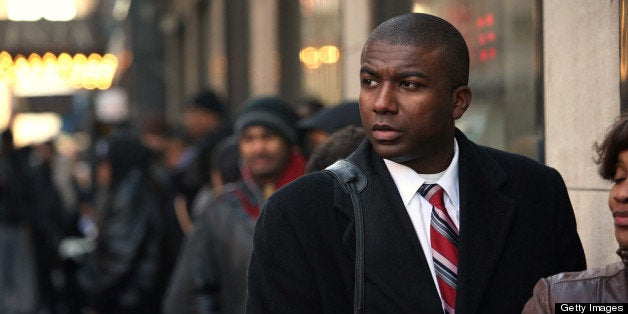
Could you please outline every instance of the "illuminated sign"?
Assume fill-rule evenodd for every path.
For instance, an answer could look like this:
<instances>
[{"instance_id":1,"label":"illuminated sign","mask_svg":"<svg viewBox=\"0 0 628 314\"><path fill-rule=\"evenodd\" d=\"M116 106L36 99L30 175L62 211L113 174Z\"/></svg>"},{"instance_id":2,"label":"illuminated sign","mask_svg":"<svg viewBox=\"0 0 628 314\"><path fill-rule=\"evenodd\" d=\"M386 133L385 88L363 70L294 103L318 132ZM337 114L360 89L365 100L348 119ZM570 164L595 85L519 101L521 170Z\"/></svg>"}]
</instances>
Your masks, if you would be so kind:
<instances>
[{"instance_id":1,"label":"illuminated sign","mask_svg":"<svg viewBox=\"0 0 628 314\"><path fill-rule=\"evenodd\" d=\"M66 53L62 53L57 56L51 53L47 53L42 56L34 53L29 55L28 58L21 54L13 57L7 51L1 51L0 56L0 84L6 84L13 89L14 93L19 96L26 96L69 93L74 89L84 89L91 90L96 89L105 90L111 87L118 65L118 59L112 54L101 55L97 54L86 55L79 53L72 56Z\"/></svg>"}]
</instances>

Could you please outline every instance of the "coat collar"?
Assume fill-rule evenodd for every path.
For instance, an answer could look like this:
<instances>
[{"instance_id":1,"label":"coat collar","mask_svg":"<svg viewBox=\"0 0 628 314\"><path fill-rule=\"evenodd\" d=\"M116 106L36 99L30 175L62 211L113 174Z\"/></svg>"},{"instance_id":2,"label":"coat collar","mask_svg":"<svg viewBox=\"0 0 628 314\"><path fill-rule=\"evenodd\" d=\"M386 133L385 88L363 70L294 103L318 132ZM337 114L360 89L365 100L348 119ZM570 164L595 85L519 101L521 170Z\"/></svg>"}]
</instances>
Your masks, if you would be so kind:
<instances>
[{"instance_id":1,"label":"coat collar","mask_svg":"<svg viewBox=\"0 0 628 314\"><path fill-rule=\"evenodd\" d=\"M365 230L365 270L367 279L373 283L402 309L409 312L418 308L437 310L441 309L440 301L416 233L393 181L381 157L376 154L366 139L349 158L360 167L367 177L368 182L367 187L360 195L363 207ZM461 225L460 238L458 292L457 308L459 313L474 313L478 307L500 257L513 216L515 207L514 201L501 193L500 188L507 180L506 172L488 153L465 137L460 131L456 129L456 136L460 149L459 165ZM355 250L352 206L349 203L339 207L351 221L346 232L352 232L351 236L344 236L344 244L352 258Z\"/></svg>"}]
</instances>

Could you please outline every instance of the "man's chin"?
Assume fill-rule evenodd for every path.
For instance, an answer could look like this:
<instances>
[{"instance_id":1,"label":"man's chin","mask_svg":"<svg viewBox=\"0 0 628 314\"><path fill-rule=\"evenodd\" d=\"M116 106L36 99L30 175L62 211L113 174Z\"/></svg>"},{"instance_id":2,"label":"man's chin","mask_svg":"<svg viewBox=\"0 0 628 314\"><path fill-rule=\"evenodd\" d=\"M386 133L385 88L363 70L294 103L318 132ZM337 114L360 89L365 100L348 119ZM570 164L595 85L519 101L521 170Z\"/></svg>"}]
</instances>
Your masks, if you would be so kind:
<instances>
[{"instance_id":1,"label":"man's chin","mask_svg":"<svg viewBox=\"0 0 628 314\"><path fill-rule=\"evenodd\" d=\"M373 146L376 153L381 157L385 159L391 160L396 162L399 163L407 161L410 158L405 158L404 156L395 146L391 145L383 145L379 144Z\"/></svg>"},{"instance_id":2,"label":"man's chin","mask_svg":"<svg viewBox=\"0 0 628 314\"><path fill-rule=\"evenodd\" d=\"M271 178L275 176L276 172L274 169L262 168L258 168L260 169L250 169L250 172L253 177L262 178Z\"/></svg>"}]
</instances>

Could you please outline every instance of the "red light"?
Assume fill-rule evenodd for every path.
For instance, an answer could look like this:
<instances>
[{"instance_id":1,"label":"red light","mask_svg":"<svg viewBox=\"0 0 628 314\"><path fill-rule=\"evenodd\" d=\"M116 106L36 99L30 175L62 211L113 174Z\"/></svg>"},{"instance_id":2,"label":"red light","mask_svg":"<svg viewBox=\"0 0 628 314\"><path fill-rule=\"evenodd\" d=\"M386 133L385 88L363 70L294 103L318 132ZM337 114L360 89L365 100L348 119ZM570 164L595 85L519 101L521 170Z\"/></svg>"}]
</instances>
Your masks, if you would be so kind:
<instances>
[{"instance_id":1,"label":"red light","mask_svg":"<svg viewBox=\"0 0 628 314\"><path fill-rule=\"evenodd\" d=\"M486 26L492 26L494 23L494 17L492 13L488 13L485 18L485 22Z\"/></svg>"},{"instance_id":2,"label":"red light","mask_svg":"<svg viewBox=\"0 0 628 314\"><path fill-rule=\"evenodd\" d=\"M476 23L477 27L482 28L485 26L485 22L483 18L481 17L480 17L476 19Z\"/></svg>"},{"instance_id":3,"label":"red light","mask_svg":"<svg viewBox=\"0 0 628 314\"><path fill-rule=\"evenodd\" d=\"M494 59L496 56L496 49L493 47L491 47L488 52L488 54L490 58L490 59Z\"/></svg>"},{"instance_id":4,"label":"red light","mask_svg":"<svg viewBox=\"0 0 628 314\"><path fill-rule=\"evenodd\" d=\"M486 36L482 33L481 32L478 36L478 42L480 45L484 45L486 42Z\"/></svg>"},{"instance_id":5,"label":"red light","mask_svg":"<svg viewBox=\"0 0 628 314\"><path fill-rule=\"evenodd\" d=\"M486 36L487 41L492 42L495 40L495 33L492 31L490 31Z\"/></svg>"},{"instance_id":6,"label":"red light","mask_svg":"<svg viewBox=\"0 0 628 314\"><path fill-rule=\"evenodd\" d=\"M485 62L488 60L489 54L488 56L488 51L485 49L481 49L479 53L479 55L480 61Z\"/></svg>"}]
</instances>

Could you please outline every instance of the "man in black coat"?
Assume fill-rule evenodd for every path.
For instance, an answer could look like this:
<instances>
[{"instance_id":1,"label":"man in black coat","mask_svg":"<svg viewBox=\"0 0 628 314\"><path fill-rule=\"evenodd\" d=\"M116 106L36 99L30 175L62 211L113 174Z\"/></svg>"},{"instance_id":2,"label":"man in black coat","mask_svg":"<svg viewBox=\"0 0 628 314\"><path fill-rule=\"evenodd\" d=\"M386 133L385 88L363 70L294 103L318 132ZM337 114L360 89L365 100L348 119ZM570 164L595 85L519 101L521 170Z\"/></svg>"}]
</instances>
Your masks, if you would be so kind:
<instances>
[{"instance_id":1,"label":"man in black coat","mask_svg":"<svg viewBox=\"0 0 628 314\"><path fill-rule=\"evenodd\" d=\"M426 14L406 14L391 19L378 26L369 37L362 52L360 77L361 81L360 108L363 126L368 137L349 158L366 176L368 184L360 194L364 219L364 313L520 313L537 280L549 274L585 269L585 260L573 212L563 180L557 171L528 158L476 145L455 128L455 121L461 117L471 103L471 91L468 85L469 60L467 46L459 32L445 20ZM351 199L329 174L319 172L306 175L276 192L265 205L256 226L253 251L249 267L247 313L349 313L353 311L355 240L355 225ZM443 196L439 205L416 191L425 184L437 184ZM436 215L448 225L448 254L441 254L442 245L433 242L445 233L434 227Z\"/></svg>"}]
</instances>

